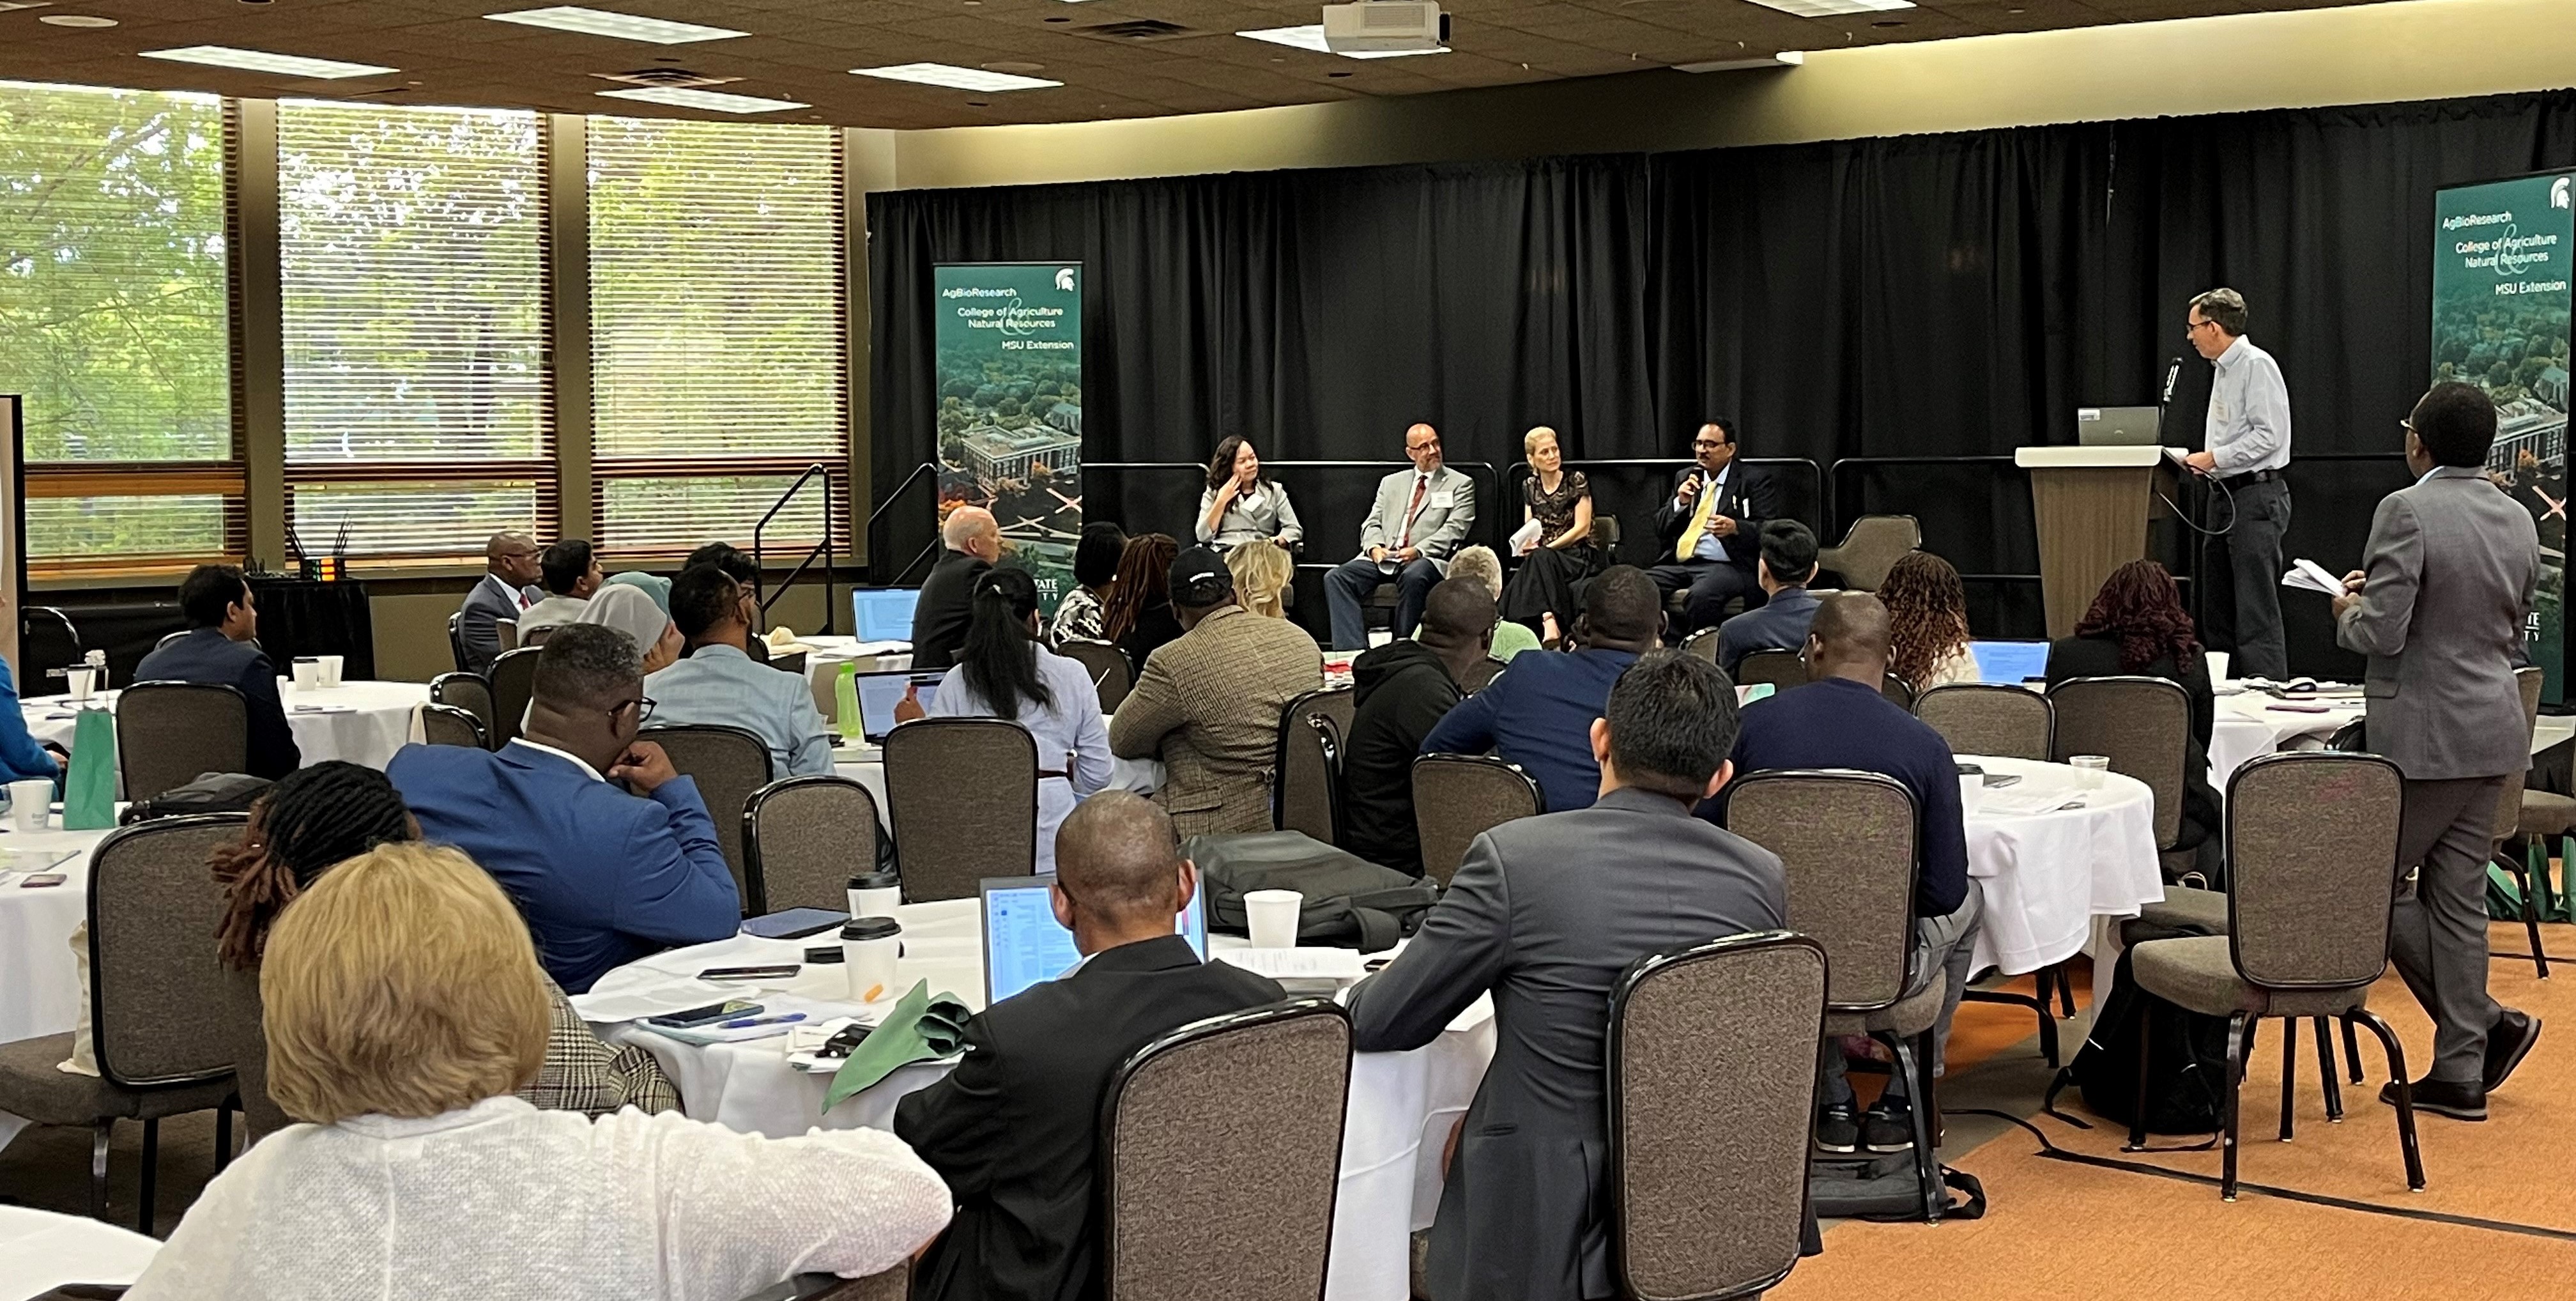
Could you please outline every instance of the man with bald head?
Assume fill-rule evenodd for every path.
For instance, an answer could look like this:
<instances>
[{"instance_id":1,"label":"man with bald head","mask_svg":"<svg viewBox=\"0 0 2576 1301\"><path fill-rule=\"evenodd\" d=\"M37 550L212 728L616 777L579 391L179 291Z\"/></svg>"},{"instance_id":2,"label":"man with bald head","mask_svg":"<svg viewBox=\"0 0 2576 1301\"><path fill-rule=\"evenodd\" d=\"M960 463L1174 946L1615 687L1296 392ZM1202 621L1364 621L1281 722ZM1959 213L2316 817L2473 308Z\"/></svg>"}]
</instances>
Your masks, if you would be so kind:
<instances>
[{"instance_id":1,"label":"man with bald head","mask_svg":"<svg viewBox=\"0 0 2576 1301\"><path fill-rule=\"evenodd\" d=\"M535 586L542 574L541 553L533 539L524 534L504 530L491 536L486 547L487 574L467 595L460 609L457 628L463 651L460 669L486 674L501 651L495 622L503 619L518 620L523 612L544 599L545 593Z\"/></svg>"},{"instance_id":2,"label":"man with bald head","mask_svg":"<svg viewBox=\"0 0 2576 1301\"><path fill-rule=\"evenodd\" d=\"M963 505L952 510L941 528L944 552L920 588L913 619L913 670L942 670L952 667L970 621L972 596L976 582L1001 556L1001 537L996 518L985 508Z\"/></svg>"},{"instance_id":3,"label":"man with bald head","mask_svg":"<svg viewBox=\"0 0 2576 1301\"><path fill-rule=\"evenodd\" d=\"M1052 906L1083 958L1071 971L985 1009L963 1027L964 1057L953 1073L898 1103L893 1130L945 1179L958 1206L949 1228L919 1261L912 1296L937 1301L990 1298L1062 1298L1100 1295L1095 1145L1101 1102L1111 1075L1134 1051L1180 1025L1278 1001L1286 996L1276 983L1224 963L1203 963L1175 931L1175 915L1190 904L1199 882L1164 811L1136 794L1111 789L1081 803L1057 830Z\"/></svg>"},{"instance_id":4,"label":"man with bald head","mask_svg":"<svg viewBox=\"0 0 2576 1301\"><path fill-rule=\"evenodd\" d=\"M1363 650L1368 646L1363 604L1383 583L1395 582L1400 590L1391 634L1399 639L1413 635L1432 587L1445 576L1447 561L1465 541L1477 515L1473 480L1444 464L1440 433L1428 423L1415 423L1405 431L1405 455L1415 468L1383 478L1360 538L1360 554L1328 573L1326 583L1334 650Z\"/></svg>"},{"instance_id":5,"label":"man with bald head","mask_svg":"<svg viewBox=\"0 0 2576 1301\"><path fill-rule=\"evenodd\" d=\"M1821 600L1803 648L1812 681L1747 707L1732 759L1739 775L1778 769L1853 769L1886 775L1908 788L1916 807L1919 866L1914 903L1916 925L1906 995L1922 991L1938 973L1948 979L1936 1031L1935 1072L1966 979L1981 908L1977 891L1969 875L1955 758L1940 734L1880 693L1890 647L1889 613L1875 594L1844 592ZM1899 1077L1865 1118L1856 1117L1840 1051L1827 1043L1816 1144L1829 1152L1909 1150L1912 1144L1904 1081ZM1702 814L1723 823L1723 798L1702 806Z\"/></svg>"}]
</instances>

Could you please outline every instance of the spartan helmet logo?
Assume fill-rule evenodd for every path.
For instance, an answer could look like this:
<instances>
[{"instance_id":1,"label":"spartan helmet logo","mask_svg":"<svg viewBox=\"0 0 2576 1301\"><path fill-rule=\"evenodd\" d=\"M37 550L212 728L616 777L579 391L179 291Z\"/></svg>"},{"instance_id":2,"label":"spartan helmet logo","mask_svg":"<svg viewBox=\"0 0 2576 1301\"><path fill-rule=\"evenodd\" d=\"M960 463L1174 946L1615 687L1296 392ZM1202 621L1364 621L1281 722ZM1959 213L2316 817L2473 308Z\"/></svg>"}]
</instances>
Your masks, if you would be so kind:
<instances>
[{"instance_id":1,"label":"spartan helmet logo","mask_svg":"<svg viewBox=\"0 0 2576 1301\"><path fill-rule=\"evenodd\" d=\"M1063 292L1073 292L1075 288L1076 272L1073 267L1060 268L1055 274L1054 283L1056 290ZM2556 202L2558 206L2566 207L2566 183L2563 177L2556 192Z\"/></svg>"},{"instance_id":2,"label":"spartan helmet logo","mask_svg":"<svg viewBox=\"0 0 2576 1301\"><path fill-rule=\"evenodd\" d=\"M2570 195L2571 177L2561 176L2554 180L2550 192L2549 205L2555 209L2565 210L2570 208Z\"/></svg>"}]
</instances>

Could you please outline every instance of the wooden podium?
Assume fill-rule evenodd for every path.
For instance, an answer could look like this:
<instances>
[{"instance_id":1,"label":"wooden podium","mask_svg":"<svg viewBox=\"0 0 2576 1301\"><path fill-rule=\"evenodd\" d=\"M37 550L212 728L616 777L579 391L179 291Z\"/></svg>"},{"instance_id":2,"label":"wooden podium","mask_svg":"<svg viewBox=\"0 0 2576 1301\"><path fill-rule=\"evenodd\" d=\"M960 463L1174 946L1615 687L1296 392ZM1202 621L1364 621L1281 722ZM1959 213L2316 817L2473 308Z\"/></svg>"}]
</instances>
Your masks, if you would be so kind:
<instances>
[{"instance_id":1,"label":"wooden podium","mask_svg":"<svg viewBox=\"0 0 2576 1301\"><path fill-rule=\"evenodd\" d=\"M2148 446L2053 446L2018 448L2015 462L2029 473L2040 558L2047 631L2051 640L2070 636L2108 575L2121 565L2146 556L2149 519L2161 507L2155 492L2160 483L2171 493L2174 461L2182 450Z\"/></svg>"}]
</instances>

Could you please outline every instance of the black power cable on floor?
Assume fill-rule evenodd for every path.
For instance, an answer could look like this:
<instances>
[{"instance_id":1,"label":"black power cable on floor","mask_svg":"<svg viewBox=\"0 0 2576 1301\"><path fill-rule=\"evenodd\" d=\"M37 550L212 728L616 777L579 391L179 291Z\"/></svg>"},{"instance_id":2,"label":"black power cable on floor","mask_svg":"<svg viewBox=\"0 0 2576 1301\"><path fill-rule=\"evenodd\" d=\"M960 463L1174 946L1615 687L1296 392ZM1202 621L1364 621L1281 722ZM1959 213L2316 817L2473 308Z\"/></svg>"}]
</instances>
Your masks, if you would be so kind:
<instances>
[{"instance_id":1,"label":"black power cable on floor","mask_svg":"<svg viewBox=\"0 0 2576 1301\"><path fill-rule=\"evenodd\" d=\"M2249 1182L2240 1180L2237 1188L2295 1202L2432 1223L2484 1229L2560 1241L2576 1242L2576 1232L2508 1221L2407 1208ZM2043 1130L2024 1118L1991 1109L1964 1109L1946 1114L1982 1116L2002 1120L2024 1129L2040 1142L2040 1157L2103 1169L2158 1177L2215 1188L2221 1185L2220 1179L2147 1163L2081 1153L2058 1147Z\"/></svg>"}]
</instances>

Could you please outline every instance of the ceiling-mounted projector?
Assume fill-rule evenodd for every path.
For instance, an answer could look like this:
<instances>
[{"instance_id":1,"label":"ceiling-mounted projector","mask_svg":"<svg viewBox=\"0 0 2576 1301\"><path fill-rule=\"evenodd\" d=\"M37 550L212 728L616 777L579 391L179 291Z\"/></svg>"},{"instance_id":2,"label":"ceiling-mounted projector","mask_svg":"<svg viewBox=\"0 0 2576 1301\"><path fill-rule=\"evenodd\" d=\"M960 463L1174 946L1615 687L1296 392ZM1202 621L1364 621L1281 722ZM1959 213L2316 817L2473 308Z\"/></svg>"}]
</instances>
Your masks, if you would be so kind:
<instances>
[{"instance_id":1,"label":"ceiling-mounted projector","mask_svg":"<svg viewBox=\"0 0 2576 1301\"><path fill-rule=\"evenodd\" d=\"M1426 52L1444 49L1448 37L1449 17L1431 0L1364 0L1360 2L1322 7L1326 48L1340 54Z\"/></svg>"}]
</instances>

